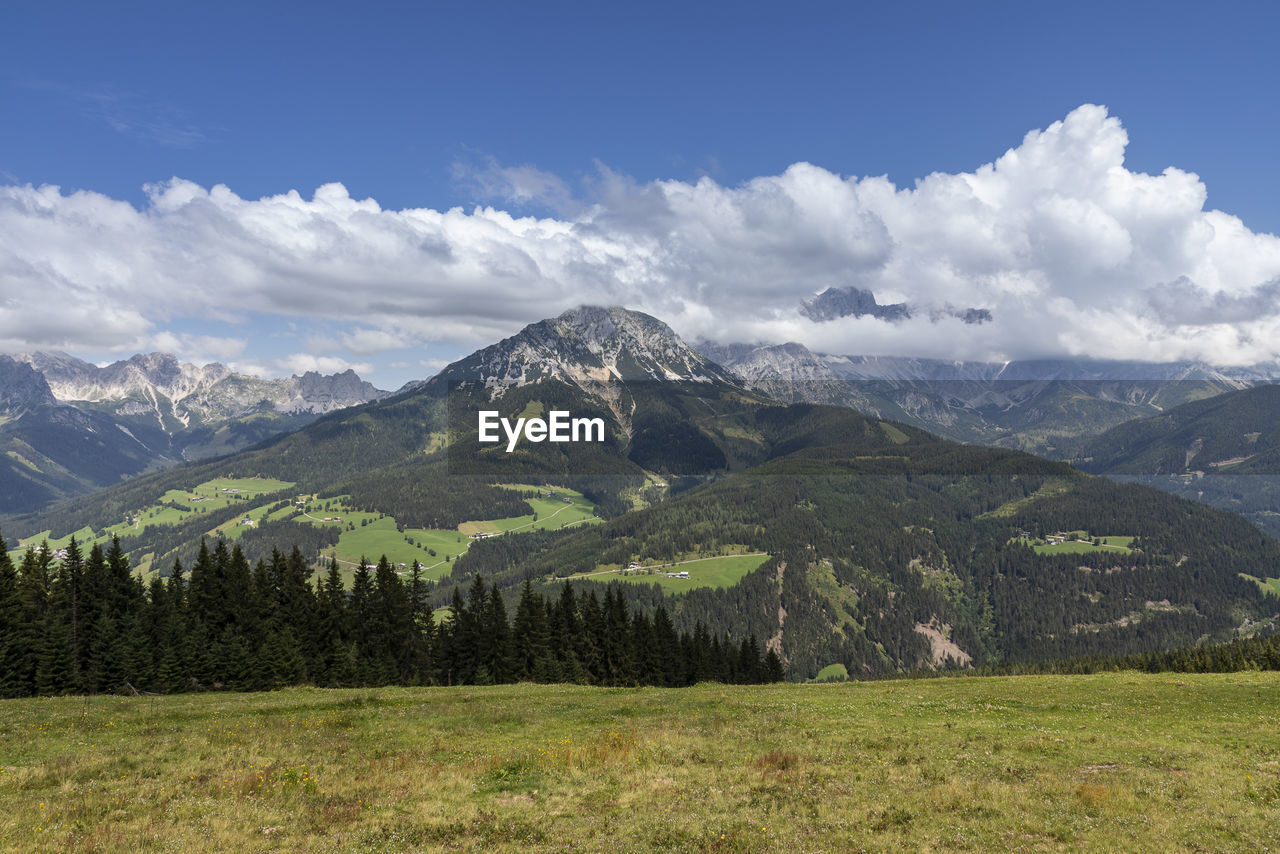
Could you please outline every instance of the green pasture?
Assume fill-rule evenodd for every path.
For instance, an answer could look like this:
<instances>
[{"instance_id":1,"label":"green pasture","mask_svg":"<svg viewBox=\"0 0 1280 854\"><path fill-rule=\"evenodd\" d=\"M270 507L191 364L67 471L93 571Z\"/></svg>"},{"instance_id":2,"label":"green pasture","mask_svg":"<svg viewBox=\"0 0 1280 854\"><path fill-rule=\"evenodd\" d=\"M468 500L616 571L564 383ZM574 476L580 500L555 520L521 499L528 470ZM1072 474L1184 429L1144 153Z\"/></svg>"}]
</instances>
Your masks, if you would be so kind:
<instances>
[{"instance_id":1,"label":"green pasture","mask_svg":"<svg viewBox=\"0 0 1280 854\"><path fill-rule=\"evenodd\" d=\"M769 559L768 555L753 555L733 555L691 559L671 564L650 567L645 566L637 570L606 569L569 577L569 580L590 580L605 583L613 581L643 584L658 584L666 593L676 593L703 587L728 588L736 584L749 573L757 569ZM690 576L686 579L666 577L666 573L688 571Z\"/></svg>"},{"instance_id":2,"label":"green pasture","mask_svg":"<svg viewBox=\"0 0 1280 854\"><path fill-rule=\"evenodd\" d=\"M1280 815L1280 675L1274 672L1192 675L1120 673L1083 676L973 677L833 684L703 685L682 689L517 685L460 688L290 689L267 693L0 700L0 850L20 852L431 852L624 851L628 852L1059 851L1237 852L1274 850Z\"/></svg>"}]
</instances>

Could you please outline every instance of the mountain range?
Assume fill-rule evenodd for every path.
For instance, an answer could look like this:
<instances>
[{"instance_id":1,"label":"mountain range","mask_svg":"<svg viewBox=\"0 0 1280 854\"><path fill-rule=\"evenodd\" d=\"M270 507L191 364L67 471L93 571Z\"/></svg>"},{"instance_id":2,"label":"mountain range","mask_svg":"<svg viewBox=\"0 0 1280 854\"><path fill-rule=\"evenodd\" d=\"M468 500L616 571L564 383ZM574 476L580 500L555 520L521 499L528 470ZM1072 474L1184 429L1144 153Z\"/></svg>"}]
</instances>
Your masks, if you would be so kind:
<instances>
[{"instance_id":1,"label":"mountain range","mask_svg":"<svg viewBox=\"0 0 1280 854\"><path fill-rule=\"evenodd\" d=\"M1194 362L1154 363L1073 359L978 362L813 353L799 343L755 346L747 344L720 345L700 341L698 351L716 361L750 387L783 401L844 405L869 414L912 424L957 441L1015 448L1057 458L1068 456L1070 440L1099 433L1128 420L1161 414L1176 405L1280 379L1280 365L1263 365L1244 368L1221 368Z\"/></svg>"},{"instance_id":2,"label":"mountain range","mask_svg":"<svg viewBox=\"0 0 1280 854\"><path fill-rule=\"evenodd\" d=\"M0 513L34 509L54 500L91 491L137 473L183 461L229 453L303 425L328 412L387 396L351 371L325 377L313 372L282 379L263 379L236 373L218 363L199 366L179 362L173 355L160 353L141 354L100 367L60 352L39 352L0 357L0 468Z\"/></svg>"},{"instance_id":3,"label":"mountain range","mask_svg":"<svg viewBox=\"0 0 1280 854\"><path fill-rule=\"evenodd\" d=\"M681 630L705 629L733 638L764 637L797 679L835 662L863 674L1165 648L1272 629L1280 610L1263 586L1280 572L1280 545L1240 517L1138 485L1121 484L1015 450L958 444L906 423L838 406L780 402L693 349L656 318L618 308L585 307L539 323L451 365L431 380L390 397L333 412L235 455L157 472L4 524L5 535L100 536L124 523L123 550L162 575L179 559L190 561L201 538L230 536L225 525L250 509L262 523L239 540L253 560L300 543L315 558L346 530L289 506L296 500L339 506L368 520L389 517L405 536L460 537L479 521L517 517L529 511L513 483L543 490L573 489L593 502L601 523L540 528L481 539L433 566L435 606L480 576L511 597L528 578L550 590L565 580L584 590L629 566L758 554L761 565L732 584L695 586L681 593L642 583L620 583L619 590L634 606L651 609L661 601ZM478 441L475 414L483 408L515 421L559 410L604 421L607 433L601 442L528 442L512 452ZM174 501L167 525L139 528L140 507L217 477L278 483L255 504L231 505L220 516Z\"/></svg>"}]
</instances>

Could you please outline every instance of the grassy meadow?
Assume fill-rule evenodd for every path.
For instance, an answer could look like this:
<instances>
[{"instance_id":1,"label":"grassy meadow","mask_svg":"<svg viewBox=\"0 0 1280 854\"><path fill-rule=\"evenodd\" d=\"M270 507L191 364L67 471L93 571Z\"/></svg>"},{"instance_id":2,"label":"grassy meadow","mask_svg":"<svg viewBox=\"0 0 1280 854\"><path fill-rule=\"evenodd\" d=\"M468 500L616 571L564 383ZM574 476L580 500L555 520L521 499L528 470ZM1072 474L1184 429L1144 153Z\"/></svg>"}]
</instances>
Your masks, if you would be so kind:
<instances>
[{"instance_id":1,"label":"grassy meadow","mask_svg":"<svg viewBox=\"0 0 1280 854\"><path fill-rule=\"evenodd\" d=\"M701 587L712 587L725 588L731 587L768 560L767 554L752 553L743 555L727 555L684 559L670 563L642 567L640 571L623 572L620 567L573 575L569 579L587 579L605 583L616 581L629 583L658 585L667 593L677 593ZM667 572L674 573L687 570L690 578L667 578Z\"/></svg>"},{"instance_id":2,"label":"grassy meadow","mask_svg":"<svg viewBox=\"0 0 1280 854\"><path fill-rule=\"evenodd\" d=\"M945 679L821 685L699 686L687 689L596 689L566 686L327 690L300 688L262 694L0 700L0 849L8 851L694 851L1083 850L1237 851L1275 848L1280 811L1280 674L1176 675L1123 674Z\"/></svg>"},{"instance_id":3,"label":"grassy meadow","mask_svg":"<svg viewBox=\"0 0 1280 854\"><path fill-rule=\"evenodd\" d=\"M289 495L289 505L272 510L293 483L261 478L217 478L186 489L171 489L154 502L127 514L127 519L96 532L90 526L56 538L47 530L23 539L9 555L16 564L27 548L47 543L51 549L65 547L73 535L85 554L94 543L106 546L113 535L128 537L158 526L178 524L195 516L235 505L244 511L202 532L212 540L220 537L234 543L249 529L240 522L247 518L255 524L290 517L301 523L340 529L337 545L309 558L330 557L337 559L348 587L362 557L374 564L383 554L394 564L410 566L416 559L425 569L422 577L436 581L451 574L451 562L471 546L471 534L567 528L571 525L599 523L593 503L578 491L555 486L553 499L545 496L552 488L513 484L504 487L539 494L528 500L531 514L495 520L465 522L452 530L407 528L403 530L393 516L356 509L346 494L321 499L313 495L296 504ZM146 579L153 570L154 554L148 553L133 569Z\"/></svg>"}]
</instances>

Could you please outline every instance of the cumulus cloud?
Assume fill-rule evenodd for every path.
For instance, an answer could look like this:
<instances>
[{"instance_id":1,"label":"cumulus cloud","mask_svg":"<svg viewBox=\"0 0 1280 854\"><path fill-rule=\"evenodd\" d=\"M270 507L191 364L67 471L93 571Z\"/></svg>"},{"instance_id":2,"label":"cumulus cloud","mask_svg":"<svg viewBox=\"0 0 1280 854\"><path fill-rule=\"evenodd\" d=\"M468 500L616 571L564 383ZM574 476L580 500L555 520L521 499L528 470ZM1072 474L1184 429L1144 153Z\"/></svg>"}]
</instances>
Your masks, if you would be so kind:
<instances>
[{"instance_id":1,"label":"cumulus cloud","mask_svg":"<svg viewBox=\"0 0 1280 854\"><path fill-rule=\"evenodd\" d=\"M794 340L826 352L989 358L1065 355L1159 360L1196 359L1232 364L1274 359L1280 349L1280 237L1252 232L1235 216L1205 208L1206 188L1196 175L1172 167L1152 176L1125 167L1126 131L1102 106L1085 105L970 173L929 175L901 188L884 177L849 177L806 163L731 187L710 179L638 183L601 165L576 200L565 181L534 169L487 162L471 176L487 195L517 206L535 200L555 216L522 216L497 207L385 210L373 199L353 199L341 184L323 185L308 198L296 191L254 200L175 178L150 187L142 209L95 193L16 185L0 188L0 346L15 349L78 346L122 347L153 339L172 320L253 313L339 325L344 331L323 337L336 348L362 358L431 341L461 348L483 345L579 303L620 304L657 314L689 338L775 342ZM907 301L920 310L900 324L860 316L815 325L797 311L802 300L832 285L871 289L882 302ZM990 310L991 321L971 325L947 314L947 306Z\"/></svg>"}]
</instances>

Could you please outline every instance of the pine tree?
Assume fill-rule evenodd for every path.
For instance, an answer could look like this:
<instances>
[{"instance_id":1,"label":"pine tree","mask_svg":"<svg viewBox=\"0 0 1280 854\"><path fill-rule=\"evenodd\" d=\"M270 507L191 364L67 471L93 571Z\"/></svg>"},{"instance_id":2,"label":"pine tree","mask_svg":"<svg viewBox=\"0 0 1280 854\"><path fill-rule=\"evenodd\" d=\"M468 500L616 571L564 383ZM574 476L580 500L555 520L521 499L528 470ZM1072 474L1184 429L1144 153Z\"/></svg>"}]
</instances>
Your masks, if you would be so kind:
<instances>
[{"instance_id":1,"label":"pine tree","mask_svg":"<svg viewBox=\"0 0 1280 854\"><path fill-rule=\"evenodd\" d=\"M675 688L684 683L684 662L678 636L664 606L660 604L655 611L653 622L653 647L656 658L656 671L654 675L657 684Z\"/></svg>"},{"instance_id":2,"label":"pine tree","mask_svg":"<svg viewBox=\"0 0 1280 854\"><path fill-rule=\"evenodd\" d=\"M783 665L780 658L774 648L770 647L765 657L764 666L764 682L780 682L784 680L785 676Z\"/></svg>"},{"instance_id":3,"label":"pine tree","mask_svg":"<svg viewBox=\"0 0 1280 854\"><path fill-rule=\"evenodd\" d=\"M408 641L411 630L410 605L403 585L387 557L382 555L375 572L369 641L372 646L369 656L375 660L374 673L379 684L402 683L406 680L408 665Z\"/></svg>"},{"instance_id":4,"label":"pine tree","mask_svg":"<svg viewBox=\"0 0 1280 854\"><path fill-rule=\"evenodd\" d=\"M511 639L511 633L504 602L495 584L487 600L482 627L482 634L487 640L487 654L481 663L488 671L494 684L499 684L514 681L515 661Z\"/></svg>"},{"instance_id":5,"label":"pine tree","mask_svg":"<svg viewBox=\"0 0 1280 854\"><path fill-rule=\"evenodd\" d=\"M737 667L737 682L744 684L755 684L762 681L761 666L761 660L758 643L754 634L743 640L739 652Z\"/></svg>"},{"instance_id":6,"label":"pine tree","mask_svg":"<svg viewBox=\"0 0 1280 854\"><path fill-rule=\"evenodd\" d=\"M317 596L316 634L315 638L316 662L314 677L318 684L335 687L351 683L339 679L338 672L345 667L344 661L347 655L346 645L350 636L347 624L347 594L336 559L331 559L326 576L320 584L320 590Z\"/></svg>"},{"instance_id":7,"label":"pine tree","mask_svg":"<svg viewBox=\"0 0 1280 854\"><path fill-rule=\"evenodd\" d=\"M26 686L21 684L21 675L23 667L22 616L22 603L19 588L19 578L8 552L4 538L0 534L0 697L16 697L28 693Z\"/></svg>"},{"instance_id":8,"label":"pine tree","mask_svg":"<svg viewBox=\"0 0 1280 854\"><path fill-rule=\"evenodd\" d=\"M521 596L516 611L513 629L513 659L515 666L514 677L518 679L532 679L535 666L539 659L549 654L550 649L549 638L545 616L545 607L541 596L534 593L531 580L526 578L522 588Z\"/></svg>"},{"instance_id":9,"label":"pine tree","mask_svg":"<svg viewBox=\"0 0 1280 854\"><path fill-rule=\"evenodd\" d=\"M407 590L409 610L409 629L410 635L407 646L407 679L410 684L424 684L430 682L432 667L432 652L435 630L432 612L429 603L429 591L427 583L422 576L422 566L416 559L412 566L409 584Z\"/></svg>"},{"instance_id":10,"label":"pine tree","mask_svg":"<svg viewBox=\"0 0 1280 854\"><path fill-rule=\"evenodd\" d=\"M350 639L356 650L356 662L359 684L373 684L373 675L369 655L371 648L370 628L373 592L370 572L371 568L363 556L355 572L349 603L349 615Z\"/></svg>"}]
</instances>

